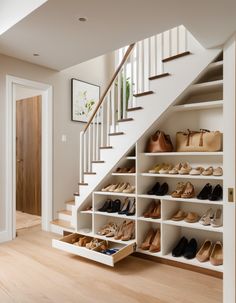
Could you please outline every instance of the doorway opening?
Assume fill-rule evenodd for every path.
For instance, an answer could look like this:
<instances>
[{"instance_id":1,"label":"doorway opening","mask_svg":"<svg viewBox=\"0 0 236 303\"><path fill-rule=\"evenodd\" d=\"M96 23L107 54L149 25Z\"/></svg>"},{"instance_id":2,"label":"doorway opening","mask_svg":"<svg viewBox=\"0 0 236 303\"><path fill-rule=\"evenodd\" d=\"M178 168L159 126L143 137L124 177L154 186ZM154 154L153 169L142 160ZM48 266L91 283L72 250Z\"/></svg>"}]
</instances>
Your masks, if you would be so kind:
<instances>
[{"instance_id":1,"label":"doorway opening","mask_svg":"<svg viewBox=\"0 0 236 303\"><path fill-rule=\"evenodd\" d=\"M43 92L19 85L15 85L16 109L16 231L26 228L29 228L34 226L41 225L41 177L42 173L41 160L41 136L42 132L41 128L42 114L41 116L42 108L42 93Z\"/></svg>"},{"instance_id":2,"label":"doorway opening","mask_svg":"<svg viewBox=\"0 0 236 303\"><path fill-rule=\"evenodd\" d=\"M53 208L52 201L52 125L53 121L52 110L52 88L50 85L10 76L7 76L7 133L6 156L6 219L8 240L14 239L16 235L16 231L25 228L29 228L38 225L44 230L50 231L50 222L52 219Z\"/></svg>"}]
</instances>

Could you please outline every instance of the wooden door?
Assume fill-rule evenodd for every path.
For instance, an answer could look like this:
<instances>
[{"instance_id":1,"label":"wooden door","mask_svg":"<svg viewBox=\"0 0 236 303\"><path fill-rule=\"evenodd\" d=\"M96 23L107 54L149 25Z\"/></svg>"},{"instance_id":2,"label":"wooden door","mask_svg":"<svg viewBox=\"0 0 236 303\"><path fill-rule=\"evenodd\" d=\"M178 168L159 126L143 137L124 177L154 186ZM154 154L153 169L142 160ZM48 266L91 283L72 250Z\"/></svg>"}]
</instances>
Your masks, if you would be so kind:
<instances>
[{"instance_id":1,"label":"wooden door","mask_svg":"<svg viewBox=\"0 0 236 303\"><path fill-rule=\"evenodd\" d=\"M16 103L16 209L23 212L36 215L41 215L41 96L37 96L26 99L18 100Z\"/></svg>"}]
</instances>

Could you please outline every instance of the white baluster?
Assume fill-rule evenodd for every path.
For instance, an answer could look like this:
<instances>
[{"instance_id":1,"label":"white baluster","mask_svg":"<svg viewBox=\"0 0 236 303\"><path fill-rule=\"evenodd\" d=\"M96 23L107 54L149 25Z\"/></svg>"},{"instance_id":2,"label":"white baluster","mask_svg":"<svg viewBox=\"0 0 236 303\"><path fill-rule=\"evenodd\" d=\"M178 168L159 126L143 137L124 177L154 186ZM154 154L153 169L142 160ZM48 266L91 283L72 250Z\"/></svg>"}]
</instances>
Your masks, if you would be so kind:
<instances>
[{"instance_id":1,"label":"white baluster","mask_svg":"<svg viewBox=\"0 0 236 303\"><path fill-rule=\"evenodd\" d=\"M122 117L123 119L126 118L126 71L127 65L125 62L123 70L123 97L122 112Z\"/></svg>"},{"instance_id":2,"label":"white baluster","mask_svg":"<svg viewBox=\"0 0 236 303\"><path fill-rule=\"evenodd\" d=\"M118 75L117 80L117 99L118 115L118 120L122 119L121 118L121 114L122 116L121 111L121 80L122 74L121 71Z\"/></svg>"},{"instance_id":3,"label":"white baluster","mask_svg":"<svg viewBox=\"0 0 236 303\"><path fill-rule=\"evenodd\" d=\"M104 105L102 105L100 109L100 115L101 129L100 127L101 131L101 146L105 146L104 133Z\"/></svg>"},{"instance_id":4,"label":"white baluster","mask_svg":"<svg viewBox=\"0 0 236 303\"><path fill-rule=\"evenodd\" d=\"M99 117L100 109L99 109L96 116L96 160L99 160Z\"/></svg>"},{"instance_id":5,"label":"white baluster","mask_svg":"<svg viewBox=\"0 0 236 303\"><path fill-rule=\"evenodd\" d=\"M177 34L176 41L176 46L177 56L179 53L179 43L180 45L179 40L179 36L180 38L179 32L180 28L178 27L177 26L177 31L176 36Z\"/></svg>"},{"instance_id":6,"label":"white baluster","mask_svg":"<svg viewBox=\"0 0 236 303\"><path fill-rule=\"evenodd\" d=\"M134 70L134 54L132 51L130 58L131 73L130 82L130 103L129 107L134 107L133 101L134 102L133 94L133 90L134 74L133 76ZM127 111L127 108L126 109Z\"/></svg>"},{"instance_id":7,"label":"white baluster","mask_svg":"<svg viewBox=\"0 0 236 303\"><path fill-rule=\"evenodd\" d=\"M144 82L144 40L142 40L141 43L141 92L144 92L145 91Z\"/></svg>"},{"instance_id":8,"label":"white baluster","mask_svg":"<svg viewBox=\"0 0 236 303\"><path fill-rule=\"evenodd\" d=\"M84 151L83 153L84 149L84 133L82 130L80 133L80 145L79 149L80 153L80 167L79 180L80 182L84 182L84 177L83 179L84 175L83 173L84 171Z\"/></svg>"},{"instance_id":9,"label":"white baluster","mask_svg":"<svg viewBox=\"0 0 236 303\"><path fill-rule=\"evenodd\" d=\"M136 94L140 93L139 92L139 42L137 42L136 47Z\"/></svg>"},{"instance_id":10,"label":"white baluster","mask_svg":"<svg viewBox=\"0 0 236 303\"><path fill-rule=\"evenodd\" d=\"M91 169L91 163L92 147L92 139L91 132L92 122L89 126L88 131L88 147L86 151L88 160L87 171L89 171L90 173Z\"/></svg>"},{"instance_id":11,"label":"white baluster","mask_svg":"<svg viewBox=\"0 0 236 303\"><path fill-rule=\"evenodd\" d=\"M162 60L164 59L164 35L165 34L161 33L161 45L160 49L161 55L160 54L161 61L161 65L160 63L161 69L160 74L163 74L164 72L164 64Z\"/></svg>"},{"instance_id":12,"label":"white baluster","mask_svg":"<svg viewBox=\"0 0 236 303\"><path fill-rule=\"evenodd\" d=\"M157 35L155 35L154 38L154 76L157 75L158 71L157 65L158 67L157 56Z\"/></svg>"},{"instance_id":13,"label":"white baluster","mask_svg":"<svg viewBox=\"0 0 236 303\"><path fill-rule=\"evenodd\" d=\"M111 114L112 118L111 116L112 120L111 122L112 124L112 131L115 132L116 132L116 113L115 98L115 86L113 82L113 86L112 84L110 95L111 93Z\"/></svg>"},{"instance_id":14,"label":"white baluster","mask_svg":"<svg viewBox=\"0 0 236 303\"><path fill-rule=\"evenodd\" d=\"M83 159L84 157L83 173L88 171L88 153L87 144L87 140L89 128L89 126L85 133L83 137L83 141L84 139L83 144L84 150L83 155L84 155Z\"/></svg>"},{"instance_id":15,"label":"white baluster","mask_svg":"<svg viewBox=\"0 0 236 303\"><path fill-rule=\"evenodd\" d=\"M169 39L169 57L173 56L172 55L172 34L171 30L168 31Z\"/></svg>"},{"instance_id":16,"label":"white baluster","mask_svg":"<svg viewBox=\"0 0 236 303\"><path fill-rule=\"evenodd\" d=\"M147 90L150 90L150 83L149 78L151 75L151 38L148 38L147 53L147 58L148 62L147 67L147 81L148 85Z\"/></svg>"},{"instance_id":17,"label":"white baluster","mask_svg":"<svg viewBox=\"0 0 236 303\"><path fill-rule=\"evenodd\" d=\"M110 93L108 93L107 100L107 146L109 146L110 142L110 136L109 138L110 128Z\"/></svg>"},{"instance_id":18,"label":"white baluster","mask_svg":"<svg viewBox=\"0 0 236 303\"><path fill-rule=\"evenodd\" d=\"M96 152L95 148L96 138L96 131L95 133L96 123L95 125L96 116L95 116L92 122L92 132L93 130L92 139L93 137L92 142L92 160L97 160L95 159L96 157Z\"/></svg>"}]
</instances>

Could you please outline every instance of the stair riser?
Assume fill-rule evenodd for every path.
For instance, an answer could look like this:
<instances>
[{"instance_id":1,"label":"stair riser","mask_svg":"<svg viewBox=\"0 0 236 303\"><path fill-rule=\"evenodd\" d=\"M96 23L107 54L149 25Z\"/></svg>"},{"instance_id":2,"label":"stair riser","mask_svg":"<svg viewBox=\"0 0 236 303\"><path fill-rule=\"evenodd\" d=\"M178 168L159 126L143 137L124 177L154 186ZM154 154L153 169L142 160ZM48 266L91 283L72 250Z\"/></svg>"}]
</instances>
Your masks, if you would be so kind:
<instances>
[{"instance_id":1,"label":"stair riser","mask_svg":"<svg viewBox=\"0 0 236 303\"><path fill-rule=\"evenodd\" d=\"M70 204L66 204L66 210L71 211L72 211L72 206L74 205Z\"/></svg>"},{"instance_id":2,"label":"stair riser","mask_svg":"<svg viewBox=\"0 0 236 303\"><path fill-rule=\"evenodd\" d=\"M60 213L58 213L58 218L65 221L71 222L71 220L72 216L66 214Z\"/></svg>"}]
</instances>

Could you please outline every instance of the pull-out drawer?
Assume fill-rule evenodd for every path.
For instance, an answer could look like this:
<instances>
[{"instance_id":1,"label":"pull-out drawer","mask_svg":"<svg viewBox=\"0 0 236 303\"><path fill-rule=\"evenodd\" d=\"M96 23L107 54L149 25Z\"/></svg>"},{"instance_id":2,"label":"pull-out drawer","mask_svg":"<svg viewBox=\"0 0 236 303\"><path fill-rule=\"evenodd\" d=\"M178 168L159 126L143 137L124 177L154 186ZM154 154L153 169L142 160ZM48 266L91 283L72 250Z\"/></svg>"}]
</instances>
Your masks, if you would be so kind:
<instances>
[{"instance_id":1,"label":"pull-out drawer","mask_svg":"<svg viewBox=\"0 0 236 303\"><path fill-rule=\"evenodd\" d=\"M85 247L81 247L77 245L73 244L78 241L80 237L84 237L83 235L77 234L70 234L58 240L54 239L52 241L52 245L53 247L73 254L105 264L110 266L114 266L114 264L128 256L134 252L135 248L135 242L131 244L128 245L124 243L119 243L111 241L105 241L108 242L109 249L113 249L115 248L119 250L115 253L111 255L107 255L99 251L95 251L97 249L91 250Z\"/></svg>"}]
</instances>

